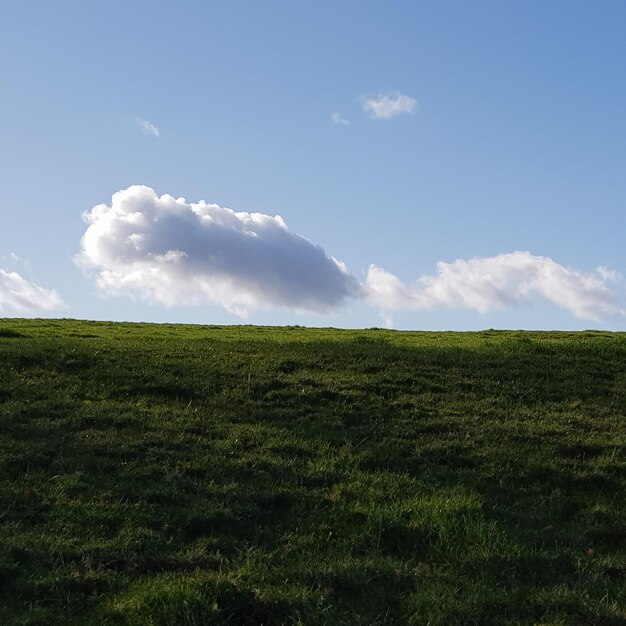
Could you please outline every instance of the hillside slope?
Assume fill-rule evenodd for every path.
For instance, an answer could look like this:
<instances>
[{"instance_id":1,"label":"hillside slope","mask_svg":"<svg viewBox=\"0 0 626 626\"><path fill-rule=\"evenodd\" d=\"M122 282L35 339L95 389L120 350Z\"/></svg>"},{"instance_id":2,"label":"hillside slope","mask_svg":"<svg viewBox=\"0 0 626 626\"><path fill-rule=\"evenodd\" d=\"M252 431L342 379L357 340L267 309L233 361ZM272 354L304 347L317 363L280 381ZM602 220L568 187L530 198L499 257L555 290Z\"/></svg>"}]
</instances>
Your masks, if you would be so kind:
<instances>
[{"instance_id":1,"label":"hillside slope","mask_svg":"<svg viewBox=\"0 0 626 626\"><path fill-rule=\"evenodd\" d=\"M58 320L4 320L0 320L0 624L39 624L459 624L626 624L626 334L513 332L435 333L322 329L121 324Z\"/></svg>"}]
</instances>

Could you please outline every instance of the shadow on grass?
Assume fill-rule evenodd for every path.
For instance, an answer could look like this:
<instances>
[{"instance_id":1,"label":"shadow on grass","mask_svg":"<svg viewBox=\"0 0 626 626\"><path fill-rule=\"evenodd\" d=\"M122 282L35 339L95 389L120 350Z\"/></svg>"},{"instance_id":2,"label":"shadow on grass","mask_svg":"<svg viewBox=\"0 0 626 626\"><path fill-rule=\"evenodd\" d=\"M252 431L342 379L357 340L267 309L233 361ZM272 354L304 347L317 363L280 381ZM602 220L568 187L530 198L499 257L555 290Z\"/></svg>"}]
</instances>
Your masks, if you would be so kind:
<instances>
[{"instance_id":1,"label":"shadow on grass","mask_svg":"<svg viewBox=\"0 0 626 626\"><path fill-rule=\"evenodd\" d=\"M231 346L193 344L201 356L181 352L153 364L154 352L141 353L131 366L123 349L104 368L93 350L8 350L5 362L15 381L3 383L0 401L16 403L3 417L4 434L12 440L3 457L4 476L16 483L2 493L4 543L0 571L4 596L51 609L48 620L98 604L107 623L214 624L257 624L306 623L370 624L398 623L465 624L497 624L553 618L569 624L625 624L608 605L621 597L626 529L618 511L624 483L623 446L611 429L624 415L624 346L603 340L592 346L573 341L562 347L524 338L475 347L408 347L364 335L349 342L311 342L289 346L260 342ZM432 510L416 521L411 508L423 496ZM99 397L87 412L80 398ZM451 593L463 596L462 607L449 599ZM469 504L454 504L456 496L471 500ZM208 348L224 350L218 359Z\"/></svg>"}]
</instances>

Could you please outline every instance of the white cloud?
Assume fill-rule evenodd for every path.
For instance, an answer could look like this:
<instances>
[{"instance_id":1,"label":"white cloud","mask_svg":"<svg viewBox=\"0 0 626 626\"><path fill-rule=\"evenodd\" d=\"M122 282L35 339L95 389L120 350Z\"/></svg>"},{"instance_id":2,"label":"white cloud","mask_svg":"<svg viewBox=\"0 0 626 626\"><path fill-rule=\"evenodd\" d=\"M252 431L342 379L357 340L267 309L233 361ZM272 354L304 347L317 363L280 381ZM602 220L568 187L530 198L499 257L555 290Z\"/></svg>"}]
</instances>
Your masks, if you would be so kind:
<instances>
[{"instance_id":1,"label":"white cloud","mask_svg":"<svg viewBox=\"0 0 626 626\"><path fill-rule=\"evenodd\" d=\"M129 295L170 306L215 303L241 316L258 307L286 307L296 310L326 312L335 311L347 298L358 295L360 287L341 262L327 255L321 247L290 231L281 216L239 212L203 201L193 203L168 195L158 196L153 189L143 186L133 186L113 194L111 205L101 204L83 214L88 227L81 241L81 251L76 258L77 264L95 272L98 288L107 295Z\"/></svg>"},{"instance_id":2,"label":"white cloud","mask_svg":"<svg viewBox=\"0 0 626 626\"><path fill-rule=\"evenodd\" d=\"M385 94L381 93L374 96L363 96L361 99L361 104L364 111L373 119L390 119L398 115L405 114L413 114L416 110L418 106L417 100L411 97L397 91Z\"/></svg>"},{"instance_id":3,"label":"white cloud","mask_svg":"<svg viewBox=\"0 0 626 626\"><path fill-rule=\"evenodd\" d=\"M552 259L525 252L515 252L489 257L438 263L436 274L423 276L411 286L378 266L370 265L365 283L361 286L341 262L304 237L290 231L282 217L236 211L203 201L191 202L168 195L158 196L151 187L133 186L115 193L110 204L100 204L85 212L86 229L75 261L94 277L103 295L130 296L167 306L218 305L241 316L259 308L285 307L296 311L333 312L353 298L364 300L377 308L389 322L392 311L448 308L476 310L483 313L504 308L519 308L544 300L582 319L599 320L626 314L612 286L622 279L619 274L601 266L591 274L563 266ZM55 293L25 282L18 275L0 271L0 306L9 300L8 279L21 286L21 306L48 308L62 303ZM17 296L13 295L12 306L17 306Z\"/></svg>"},{"instance_id":4,"label":"white cloud","mask_svg":"<svg viewBox=\"0 0 626 626\"><path fill-rule=\"evenodd\" d=\"M149 135L156 137L160 137L160 129L153 124L147 120L139 118L135 118L135 122L139 128L143 131L144 134Z\"/></svg>"},{"instance_id":5,"label":"white cloud","mask_svg":"<svg viewBox=\"0 0 626 626\"><path fill-rule=\"evenodd\" d=\"M331 119L334 124L343 125L349 125L350 121L342 116L339 112L334 112L331 117Z\"/></svg>"},{"instance_id":6,"label":"white cloud","mask_svg":"<svg viewBox=\"0 0 626 626\"><path fill-rule=\"evenodd\" d=\"M7 264L10 266L22 265L26 267L30 265L28 261L12 251L5 255L0 256L0 262Z\"/></svg>"},{"instance_id":7,"label":"white cloud","mask_svg":"<svg viewBox=\"0 0 626 626\"><path fill-rule=\"evenodd\" d=\"M59 308L64 305L63 301L56 291L44 288L26 280L18 272L6 271L0 268L0 312L11 311L44 311Z\"/></svg>"},{"instance_id":8,"label":"white cloud","mask_svg":"<svg viewBox=\"0 0 626 626\"><path fill-rule=\"evenodd\" d=\"M464 308L485 312L495 309L524 306L538 299L544 299L580 318L592 320L599 320L613 316L626 314L618 305L615 297L609 289L609 284L620 279L620 275L601 267L593 273L584 273L564 266L547 257L535 256L528 252L513 252L492 257L457 260L451 263L438 262L436 275L422 277L412 286L407 286L397 277L374 265L370 265L364 290L369 301L385 314L393 310L417 310L441 308Z\"/></svg>"}]
</instances>

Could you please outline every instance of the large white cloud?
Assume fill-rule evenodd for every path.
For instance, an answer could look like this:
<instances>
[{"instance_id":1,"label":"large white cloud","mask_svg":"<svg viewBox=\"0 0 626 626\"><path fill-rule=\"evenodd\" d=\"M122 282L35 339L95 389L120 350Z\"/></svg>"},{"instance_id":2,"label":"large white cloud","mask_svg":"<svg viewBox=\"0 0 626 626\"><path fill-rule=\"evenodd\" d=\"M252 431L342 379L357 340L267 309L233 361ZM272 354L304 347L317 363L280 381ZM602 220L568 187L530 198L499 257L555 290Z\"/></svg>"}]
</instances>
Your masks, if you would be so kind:
<instances>
[{"instance_id":1,"label":"large white cloud","mask_svg":"<svg viewBox=\"0 0 626 626\"><path fill-rule=\"evenodd\" d=\"M351 298L366 300L386 315L395 310L424 310L440 308L472 309L482 312L505 308L519 308L540 300L547 301L582 319L597 320L626 314L611 286L622 277L603 268L587 273L563 266L550 258L534 255L529 252L514 252L490 257L437 263L437 274L422 277L410 286L375 264L370 266L365 283L361 286L340 261L326 254L321 247L290 231L281 217L255 213L238 212L202 201L190 202L168 195L158 196L153 189L143 186L133 186L113 194L111 205L100 204L84 214L87 227L76 262L94 275L99 289L106 295L129 295L167 306L217 304L241 316L257 308L284 307L299 311L330 312L337 310ZM56 305L57 294L30 284L30 291L22 286L22 294L38 293L38 298L22 296L22 303L39 301L41 307ZM2 281L22 279L17 274L0 273L0 306L7 298Z\"/></svg>"},{"instance_id":2,"label":"large white cloud","mask_svg":"<svg viewBox=\"0 0 626 626\"><path fill-rule=\"evenodd\" d=\"M239 212L203 201L190 202L168 195L158 196L153 189L143 186L132 186L113 195L111 205L102 204L94 207L82 216L89 225L81 241L81 250L76 259L78 265L95 272L98 288L108 295L132 295L169 306L214 303L241 315L260 307L281 307L319 312L330 312L342 305L346 299L359 293L360 287L341 262L327 255L321 247L290 231L282 218L258 213Z\"/></svg>"},{"instance_id":3,"label":"large white cloud","mask_svg":"<svg viewBox=\"0 0 626 626\"><path fill-rule=\"evenodd\" d=\"M385 313L395 310L422 310L440 308L464 308L485 312L495 309L524 306L538 299L544 299L580 318L598 320L625 313L618 305L615 297L608 285L620 279L619 275L600 267L593 273L584 273L564 266L547 257L535 256L528 252L514 252L490 257L437 263L437 275L421 277L413 286L406 285L396 276L375 265L370 265L365 286L366 296L371 303Z\"/></svg>"},{"instance_id":4,"label":"large white cloud","mask_svg":"<svg viewBox=\"0 0 626 626\"><path fill-rule=\"evenodd\" d=\"M44 288L23 278L19 273L0 269L0 312L13 311L19 312L24 311L32 312L52 310L64 306L63 301L56 291Z\"/></svg>"}]
</instances>

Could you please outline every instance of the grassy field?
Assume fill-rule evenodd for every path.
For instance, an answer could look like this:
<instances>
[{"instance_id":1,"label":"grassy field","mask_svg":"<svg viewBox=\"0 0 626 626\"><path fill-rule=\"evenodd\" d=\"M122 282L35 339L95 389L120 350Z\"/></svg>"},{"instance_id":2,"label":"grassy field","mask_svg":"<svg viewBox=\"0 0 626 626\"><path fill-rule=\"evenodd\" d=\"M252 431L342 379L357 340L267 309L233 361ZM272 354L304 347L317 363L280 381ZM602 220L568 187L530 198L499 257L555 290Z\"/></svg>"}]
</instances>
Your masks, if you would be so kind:
<instances>
[{"instance_id":1,"label":"grassy field","mask_svg":"<svg viewBox=\"0 0 626 626\"><path fill-rule=\"evenodd\" d=\"M263 624L344 625L406 624L448 626L465 624L626 625L626 334L513 332L441 333L283 328L151 325L0 319L0 624Z\"/></svg>"}]
</instances>

